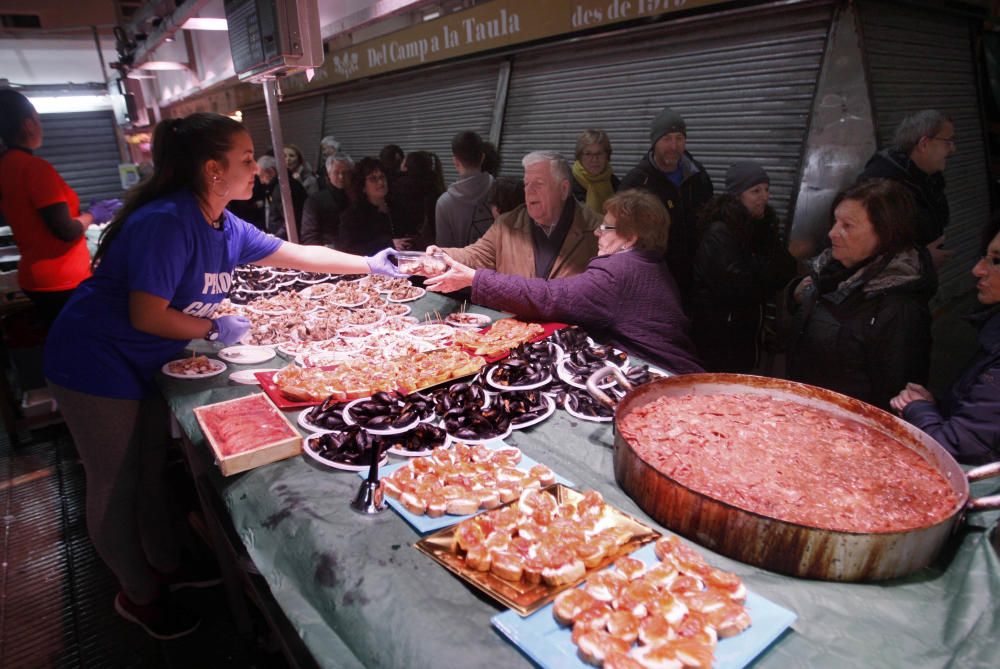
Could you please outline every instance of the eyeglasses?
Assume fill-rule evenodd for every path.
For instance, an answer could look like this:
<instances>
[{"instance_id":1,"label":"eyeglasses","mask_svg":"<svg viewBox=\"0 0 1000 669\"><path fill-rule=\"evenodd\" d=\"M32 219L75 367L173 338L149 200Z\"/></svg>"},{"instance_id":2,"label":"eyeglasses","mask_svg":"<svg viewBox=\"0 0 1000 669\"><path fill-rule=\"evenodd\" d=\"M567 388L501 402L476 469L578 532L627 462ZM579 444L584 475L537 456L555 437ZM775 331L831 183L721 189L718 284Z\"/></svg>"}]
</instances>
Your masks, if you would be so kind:
<instances>
[{"instance_id":1,"label":"eyeglasses","mask_svg":"<svg viewBox=\"0 0 1000 669\"><path fill-rule=\"evenodd\" d=\"M374 183L385 182L387 181L387 177L381 174L377 175L373 174L366 177L366 181Z\"/></svg>"},{"instance_id":2,"label":"eyeglasses","mask_svg":"<svg viewBox=\"0 0 1000 669\"><path fill-rule=\"evenodd\" d=\"M946 143L953 148L956 146L956 141L954 137L950 138L946 138L934 136L927 139L941 141Z\"/></svg>"},{"instance_id":3,"label":"eyeglasses","mask_svg":"<svg viewBox=\"0 0 1000 669\"><path fill-rule=\"evenodd\" d=\"M608 231L612 231L616 229L616 226L606 225L607 224L603 224L599 225L598 230L602 234L603 233Z\"/></svg>"}]
</instances>

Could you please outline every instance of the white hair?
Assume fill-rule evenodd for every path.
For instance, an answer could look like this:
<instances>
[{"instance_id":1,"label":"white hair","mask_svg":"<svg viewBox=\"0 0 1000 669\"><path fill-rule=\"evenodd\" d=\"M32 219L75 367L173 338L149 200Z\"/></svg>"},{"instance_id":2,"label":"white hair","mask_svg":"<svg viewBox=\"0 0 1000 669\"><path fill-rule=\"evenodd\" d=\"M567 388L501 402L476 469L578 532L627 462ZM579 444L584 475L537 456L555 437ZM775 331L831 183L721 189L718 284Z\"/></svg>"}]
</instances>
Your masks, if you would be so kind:
<instances>
[{"instance_id":1,"label":"white hair","mask_svg":"<svg viewBox=\"0 0 1000 669\"><path fill-rule=\"evenodd\" d=\"M277 159L273 156L265 155L260 158L257 161L258 170L262 171L265 170L274 170L277 174Z\"/></svg>"},{"instance_id":2,"label":"white hair","mask_svg":"<svg viewBox=\"0 0 1000 669\"><path fill-rule=\"evenodd\" d=\"M322 138L320 142L321 146L327 146L339 151L342 144L331 135L329 135Z\"/></svg>"},{"instance_id":3,"label":"white hair","mask_svg":"<svg viewBox=\"0 0 1000 669\"><path fill-rule=\"evenodd\" d=\"M538 163L545 162L549 164L552 176L558 181L564 180L570 182L571 174L569 166L564 156L558 152L546 151L533 151L524 156L522 160L522 165L525 170L530 166Z\"/></svg>"},{"instance_id":4,"label":"white hair","mask_svg":"<svg viewBox=\"0 0 1000 669\"><path fill-rule=\"evenodd\" d=\"M349 168L354 168L354 161L347 154L337 154L328 157L325 162L326 169L328 170L337 162L342 162L347 164Z\"/></svg>"}]
</instances>

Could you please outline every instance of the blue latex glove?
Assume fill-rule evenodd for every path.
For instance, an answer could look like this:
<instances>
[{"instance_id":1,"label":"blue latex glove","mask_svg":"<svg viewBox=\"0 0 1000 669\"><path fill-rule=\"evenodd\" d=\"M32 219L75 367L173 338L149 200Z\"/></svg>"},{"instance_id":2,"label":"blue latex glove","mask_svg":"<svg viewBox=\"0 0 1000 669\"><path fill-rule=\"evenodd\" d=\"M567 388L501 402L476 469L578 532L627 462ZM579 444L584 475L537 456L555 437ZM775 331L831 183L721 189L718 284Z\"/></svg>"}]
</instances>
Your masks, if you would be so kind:
<instances>
[{"instance_id":1,"label":"blue latex glove","mask_svg":"<svg viewBox=\"0 0 1000 669\"><path fill-rule=\"evenodd\" d=\"M368 264L372 274L384 275L399 278L404 278L410 276L399 271L396 265L393 261L397 256L397 251L390 247L379 252L373 256L366 256L365 259Z\"/></svg>"},{"instance_id":2,"label":"blue latex glove","mask_svg":"<svg viewBox=\"0 0 1000 669\"><path fill-rule=\"evenodd\" d=\"M92 215L94 224L102 224L110 221L114 214L123 204L122 200L118 199L107 199L109 200L92 201L88 212Z\"/></svg>"},{"instance_id":3,"label":"blue latex glove","mask_svg":"<svg viewBox=\"0 0 1000 669\"><path fill-rule=\"evenodd\" d=\"M237 344L250 328L252 324L246 317L237 315L226 315L214 319L215 326L219 334L218 341L227 345Z\"/></svg>"}]
</instances>

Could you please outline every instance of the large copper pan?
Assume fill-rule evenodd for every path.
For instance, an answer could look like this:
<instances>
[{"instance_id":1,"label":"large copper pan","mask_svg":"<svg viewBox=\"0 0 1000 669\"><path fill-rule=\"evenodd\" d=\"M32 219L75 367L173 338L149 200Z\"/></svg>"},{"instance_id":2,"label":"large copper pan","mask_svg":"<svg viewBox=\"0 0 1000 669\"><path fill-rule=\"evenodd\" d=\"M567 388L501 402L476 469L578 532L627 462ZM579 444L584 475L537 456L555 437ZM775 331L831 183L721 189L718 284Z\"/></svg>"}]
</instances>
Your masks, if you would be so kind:
<instances>
[{"instance_id":1,"label":"large copper pan","mask_svg":"<svg viewBox=\"0 0 1000 669\"><path fill-rule=\"evenodd\" d=\"M947 451L925 433L884 411L835 392L785 380L736 374L692 374L659 379L629 391L617 404L615 420L614 469L618 483L651 517L666 527L710 549L740 561L790 575L828 580L853 581L891 579L930 565L967 512L1000 508L1000 496L969 500L969 481L1000 475L1000 462L965 473ZM931 526L895 533L854 533L816 528L785 521L748 511L692 490L660 472L640 457L620 432L621 421L634 410L662 396L729 393L735 392L760 394L808 404L858 421L892 436L936 467L959 495L948 519ZM629 385L619 371L610 369L597 372L588 382L588 388L597 399L611 406L614 402L596 387L610 374L617 376L623 388Z\"/></svg>"}]
</instances>

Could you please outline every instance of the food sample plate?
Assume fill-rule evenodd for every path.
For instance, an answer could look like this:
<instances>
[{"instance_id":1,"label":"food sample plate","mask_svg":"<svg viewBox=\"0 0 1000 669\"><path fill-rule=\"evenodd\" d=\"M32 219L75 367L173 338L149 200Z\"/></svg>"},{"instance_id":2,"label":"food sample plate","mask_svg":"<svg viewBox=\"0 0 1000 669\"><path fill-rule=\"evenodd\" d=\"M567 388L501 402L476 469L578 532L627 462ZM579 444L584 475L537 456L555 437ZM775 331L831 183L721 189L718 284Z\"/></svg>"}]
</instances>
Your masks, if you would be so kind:
<instances>
[{"instance_id":1,"label":"food sample plate","mask_svg":"<svg viewBox=\"0 0 1000 669\"><path fill-rule=\"evenodd\" d=\"M494 388L503 391L524 391L537 389L549 384L552 380L551 374L546 374L543 379L535 383L520 385L505 385L499 382L494 379L494 374L497 368L493 367L488 372L485 379L488 384Z\"/></svg>"},{"instance_id":2,"label":"food sample plate","mask_svg":"<svg viewBox=\"0 0 1000 669\"><path fill-rule=\"evenodd\" d=\"M251 369L249 370L240 370L229 375L229 380L235 383L249 385L259 385L259 381L256 375L259 373L272 373L278 371L277 369Z\"/></svg>"},{"instance_id":3,"label":"food sample plate","mask_svg":"<svg viewBox=\"0 0 1000 669\"><path fill-rule=\"evenodd\" d=\"M202 379L215 376L225 371L228 367L224 362L199 356L198 358L184 358L166 363L161 369L164 375L181 379ZM204 371L200 371L194 367L197 361Z\"/></svg>"},{"instance_id":4,"label":"food sample plate","mask_svg":"<svg viewBox=\"0 0 1000 669\"><path fill-rule=\"evenodd\" d=\"M570 395L567 395L564 401L563 408L572 416L578 419L591 422L609 422L613 421L613 416L589 416L578 411L571 407Z\"/></svg>"},{"instance_id":5,"label":"food sample plate","mask_svg":"<svg viewBox=\"0 0 1000 669\"><path fill-rule=\"evenodd\" d=\"M478 329L488 326L491 322L491 318L484 314L468 312L457 312L448 315L444 320L444 322L454 327L472 329Z\"/></svg>"},{"instance_id":6,"label":"food sample plate","mask_svg":"<svg viewBox=\"0 0 1000 669\"><path fill-rule=\"evenodd\" d=\"M492 624L515 645L541 667L548 669L584 669L591 666L583 662L577 654L577 647L571 639L571 628L559 626L553 615L551 603L527 617L522 617L512 610L498 614L491 619ZM748 665L798 619L796 614L751 591L747 593L746 607L752 619L752 626L735 636L719 640L715 653L714 669L740 669ZM652 545L646 545L631 555L649 565L659 563Z\"/></svg>"},{"instance_id":7,"label":"food sample plate","mask_svg":"<svg viewBox=\"0 0 1000 669\"><path fill-rule=\"evenodd\" d=\"M242 397L198 407L193 410L195 417L213 452L221 473L227 476L298 454L302 447L302 438L297 430L262 392Z\"/></svg>"},{"instance_id":8,"label":"food sample plate","mask_svg":"<svg viewBox=\"0 0 1000 669\"><path fill-rule=\"evenodd\" d=\"M313 407L302 410L297 416L297 424L307 430L314 433L319 433L330 432L331 430L325 427L318 426L309 421L309 414L313 409Z\"/></svg>"},{"instance_id":9,"label":"food sample plate","mask_svg":"<svg viewBox=\"0 0 1000 669\"><path fill-rule=\"evenodd\" d=\"M521 615L528 615L544 607L565 589L575 586L584 579L564 585L550 586L543 582L534 585L521 581L516 583L502 579L491 572L477 571L466 566L464 557L458 555L453 544L455 528L450 527L425 538L415 544L415 548L427 555L467 583L499 601ZM630 533L630 539L619 550L606 557L594 568L586 570L586 575L599 571L615 560L660 537L659 532L605 502L606 507L600 523L604 527L622 527ZM559 503L579 500L583 494L568 486L558 483L542 489L545 493L553 495Z\"/></svg>"},{"instance_id":10,"label":"food sample plate","mask_svg":"<svg viewBox=\"0 0 1000 669\"><path fill-rule=\"evenodd\" d=\"M262 346L255 346L240 345L236 346L231 346L222 349L217 353L219 357L228 362L236 364L259 364L267 361L275 357L275 352L273 348Z\"/></svg>"},{"instance_id":11,"label":"food sample plate","mask_svg":"<svg viewBox=\"0 0 1000 669\"><path fill-rule=\"evenodd\" d=\"M414 301L422 297L426 294L426 289L414 286L407 286L409 287L392 290L386 294L386 300L391 303L401 303Z\"/></svg>"},{"instance_id":12,"label":"food sample plate","mask_svg":"<svg viewBox=\"0 0 1000 669\"><path fill-rule=\"evenodd\" d=\"M520 423L513 421L511 423L511 429L518 430L527 428L542 422L553 414L556 408L556 402L554 398L548 395L542 394L541 396L543 401L547 402L548 407L544 413L533 419Z\"/></svg>"},{"instance_id":13,"label":"food sample plate","mask_svg":"<svg viewBox=\"0 0 1000 669\"><path fill-rule=\"evenodd\" d=\"M368 465L354 465L343 463L320 456L312 447L311 442L322 434L329 431L324 431L307 437L303 446L303 451L304 455L321 464L336 469L356 472L361 471L368 472ZM384 452L380 461L380 468L389 461Z\"/></svg>"},{"instance_id":14,"label":"food sample plate","mask_svg":"<svg viewBox=\"0 0 1000 669\"><path fill-rule=\"evenodd\" d=\"M435 518L424 515L417 515L407 511L399 501L386 495L386 500L393 509L416 530L421 534L432 532L446 528L479 513L467 515L445 515ZM521 459L516 468L526 472L539 463L523 453ZM383 477L404 466L408 466L410 462L399 462L380 468L379 477ZM485 443L487 447L495 450L510 447L500 439L495 439ZM556 481L567 486L572 486L572 483L557 473L555 473ZM358 474L363 478L367 477L367 467ZM464 443L471 443L465 440L460 440Z\"/></svg>"},{"instance_id":15,"label":"food sample plate","mask_svg":"<svg viewBox=\"0 0 1000 669\"><path fill-rule=\"evenodd\" d=\"M404 433L414 428L421 421L418 415L412 422L401 427L397 428L385 428L381 429L364 427L371 435L383 435L390 436ZM354 400L346 405L343 412L344 422L350 425L358 424L351 412L351 408L362 402L368 401L372 398L366 397Z\"/></svg>"},{"instance_id":16,"label":"food sample plate","mask_svg":"<svg viewBox=\"0 0 1000 669\"><path fill-rule=\"evenodd\" d=\"M569 385L581 389L586 389L585 381L581 382L566 366L566 359L562 358L556 366L556 370L558 378ZM609 377L609 379L603 383L598 385L599 388L609 388L616 385L617 381L613 377ZM612 363L607 363L608 368L614 366Z\"/></svg>"}]
</instances>

